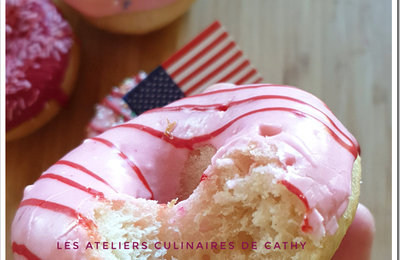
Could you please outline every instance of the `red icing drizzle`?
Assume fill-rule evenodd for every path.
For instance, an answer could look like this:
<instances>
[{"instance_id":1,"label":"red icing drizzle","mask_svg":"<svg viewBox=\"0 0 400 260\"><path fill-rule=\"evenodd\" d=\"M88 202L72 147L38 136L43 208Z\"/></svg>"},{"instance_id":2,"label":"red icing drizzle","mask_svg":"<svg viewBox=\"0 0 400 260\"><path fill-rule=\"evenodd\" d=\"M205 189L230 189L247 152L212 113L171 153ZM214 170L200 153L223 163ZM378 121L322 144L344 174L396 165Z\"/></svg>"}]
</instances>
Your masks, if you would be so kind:
<instances>
[{"instance_id":1,"label":"red icing drizzle","mask_svg":"<svg viewBox=\"0 0 400 260\"><path fill-rule=\"evenodd\" d=\"M303 218L303 222L301 226L301 230L305 233L310 233L314 230L313 229L309 224L308 218L305 214L304 220Z\"/></svg>"},{"instance_id":2,"label":"red icing drizzle","mask_svg":"<svg viewBox=\"0 0 400 260\"><path fill-rule=\"evenodd\" d=\"M287 181L286 180L282 180L277 183L279 183L283 184L288 190L294 194L303 202L305 206L307 211L309 211L310 210L308 202L306 198L302 192L296 187Z\"/></svg>"},{"instance_id":3,"label":"red icing drizzle","mask_svg":"<svg viewBox=\"0 0 400 260\"><path fill-rule=\"evenodd\" d=\"M117 192L109 183L94 173L84 167L83 166L73 162L65 160L61 160L55 163L56 164L66 165L78 170L79 170L91 176L96 179L105 184L111 188L116 192Z\"/></svg>"},{"instance_id":4,"label":"red icing drizzle","mask_svg":"<svg viewBox=\"0 0 400 260\"><path fill-rule=\"evenodd\" d=\"M34 206L50 210L56 212L58 212L70 217L78 220L78 223L86 228L91 229L91 227L95 226L95 225L92 220L89 219L83 216L75 210L69 207L56 203L48 201L32 198L22 201L18 208L20 208L24 206Z\"/></svg>"},{"instance_id":5,"label":"red icing drizzle","mask_svg":"<svg viewBox=\"0 0 400 260\"><path fill-rule=\"evenodd\" d=\"M310 210L308 202L306 198L302 192L296 187L287 181L286 180L282 180L277 182L280 183L285 186L288 190L294 194L302 201L306 208L306 211L301 228L302 231L306 233L310 233L314 230L313 229L309 224L307 215Z\"/></svg>"},{"instance_id":6,"label":"red icing drizzle","mask_svg":"<svg viewBox=\"0 0 400 260\"><path fill-rule=\"evenodd\" d=\"M38 257L28 249L25 245L21 244L17 244L16 242L13 242L12 247L13 252L23 256L28 260L42 260Z\"/></svg>"},{"instance_id":7,"label":"red icing drizzle","mask_svg":"<svg viewBox=\"0 0 400 260\"><path fill-rule=\"evenodd\" d=\"M89 187L86 187L76 182L62 176L50 173L49 173L42 175L38 180L48 178L57 180L66 184L73 187L88 193L94 196L95 197L104 198L104 194L101 192L96 190Z\"/></svg>"},{"instance_id":8,"label":"red icing drizzle","mask_svg":"<svg viewBox=\"0 0 400 260\"><path fill-rule=\"evenodd\" d=\"M295 109L284 107L274 107L270 108L265 108L251 111L247 113L241 115L220 128L214 131L209 134L204 135L195 137L191 139L183 139L176 137L172 139L164 138L164 133L162 132L146 126L138 124L132 124L128 123L117 126L114 128L123 127L132 128L140 130L148 133L167 142L171 144L177 148L183 148L192 149L195 144L207 141L219 135L235 122L244 117L257 113L269 111L285 111L293 113L299 116L309 117L313 118L323 124L328 132L340 145L353 154L354 158L358 157L357 156L357 149L352 142L351 146L346 143L342 140L324 123L315 117L311 115L301 111Z\"/></svg>"},{"instance_id":9,"label":"red icing drizzle","mask_svg":"<svg viewBox=\"0 0 400 260\"><path fill-rule=\"evenodd\" d=\"M174 136L172 139L166 136L165 133L154 129L150 127L139 124L135 124L127 123L125 124L120 125L113 127L116 128L130 128L140 130L160 139L161 139L177 148L186 148L192 150L192 146L188 141L190 140L179 138Z\"/></svg>"},{"instance_id":10,"label":"red icing drizzle","mask_svg":"<svg viewBox=\"0 0 400 260\"><path fill-rule=\"evenodd\" d=\"M298 88L292 86L282 85L248 85L239 87L232 88L228 88L215 90L208 92L198 94L186 97L184 98L187 99L194 98L202 96L207 96L216 94L221 93L233 92L239 90L250 89L254 89L266 87L284 87L291 88L303 91L303 92L308 93Z\"/></svg>"},{"instance_id":11,"label":"red icing drizzle","mask_svg":"<svg viewBox=\"0 0 400 260\"><path fill-rule=\"evenodd\" d=\"M329 116L322 111L315 107L305 102L295 98L285 96L277 95L261 95L254 97L245 99L228 103L229 104L221 104L199 105L195 105L189 104L180 106L159 108L147 111L146 113L150 113L170 111L180 111L186 109L190 109L196 111L205 111L212 110L225 111L229 108L234 106L259 100L274 99L283 99L288 100L308 106L318 111L323 114L336 130L340 133L351 143L354 148L350 148L346 143L347 148L343 146L353 154L356 159L357 153L360 154L360 149L359 145L354 143L350 138L341 131L337 125L333 122ZM324 124L329 130L328 131L339 143L344 142L330 129ZM357 151L353 150L356 146ZM318 121L323 122L317 119ZM340 139L340 141L337 140Z\"/></svg>"},{"instance_id":12,"label":"red icing drizzle","mask_svg":"<svg viewBox=\"0 0 400 260\"><path fill-rule=\"evenodd\" d=\"M208 176L204 174L202 174L200 181L200 182L208 179Z\"/></svg>"},{"instance_id":13,"label":"red icing drizzle","mask_svg":"<svg viewBox=\"0 0 400 260\"><path fill-rule=\"evenodd\" d=\"M142 182L143 184L151 194L151 199L154 199L154 196L152 191L150 187L142 173L138 167L121 151L111 142L102 138L96 137L90 139L100 142L113 149L117 151L119 156L126 161L129 166L134 170L139 178Z\"/></svg>"}]
</instances>

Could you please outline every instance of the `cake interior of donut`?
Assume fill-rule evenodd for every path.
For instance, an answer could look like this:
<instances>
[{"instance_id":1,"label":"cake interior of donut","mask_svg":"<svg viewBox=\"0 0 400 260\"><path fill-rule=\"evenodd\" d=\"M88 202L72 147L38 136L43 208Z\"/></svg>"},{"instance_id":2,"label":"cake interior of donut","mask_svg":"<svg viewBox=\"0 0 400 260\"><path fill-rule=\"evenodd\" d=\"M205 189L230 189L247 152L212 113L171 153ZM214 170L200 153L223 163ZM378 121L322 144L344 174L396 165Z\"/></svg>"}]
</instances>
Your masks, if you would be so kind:
<instances>
[{"instance_id":1,"label":"cake interior of donut","mask_svg":"<svg viewBox=\"0 0 400 260\"><path fill-rule=\"evenodd\" d=\"M186 165L187 175L181 182L185 187L181 193L183 197L166 204L158 204L156 200L134 199L101 203L95 212L95 224L102 241L113 241L116 247L119 242L129 242L129 250L105 250L101 249L97 252L107 259L167 259L288 259L302 259L301 256L309 255L319 244L300 230L306 209L303 202L283 185L276 180L275 176L292 170L291 162L287 165L282 164L277 157L280 151L274 146L263 141L264 137L260 136L259 140L248 140L244 146L243 141L226 151L218 151L215 157L211 160L216 151L211 146L203 147L193 152ZM132 242L137 242L138 248L132 248ZM252 248L252 242L256 242L257 249ZM144 241L147 245L146 250L141 246ZM280 248L276 248L277 241Z\"/></svg>"}]
</instances>

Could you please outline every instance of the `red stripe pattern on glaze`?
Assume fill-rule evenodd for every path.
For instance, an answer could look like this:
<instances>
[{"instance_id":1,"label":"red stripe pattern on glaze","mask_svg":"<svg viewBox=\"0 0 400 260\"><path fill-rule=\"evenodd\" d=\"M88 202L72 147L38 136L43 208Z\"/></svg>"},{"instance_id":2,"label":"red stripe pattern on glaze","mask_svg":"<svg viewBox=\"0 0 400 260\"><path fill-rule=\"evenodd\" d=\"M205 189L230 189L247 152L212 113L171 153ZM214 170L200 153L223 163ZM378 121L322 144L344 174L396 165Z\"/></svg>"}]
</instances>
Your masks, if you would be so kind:
<instances>
[{"instance_id":1,"label":"red stripe pattern on glaze","mask_svg":"<svg viewBox=\"0 0 400 260\"><path fill-rule=\"evenodd\" d=\"M35 207L35 219L53 223L52 232L60 235L54 236L54 240L66 232L66 227L53 218L49 211L58 212L75 220L81 215L89 220L93 219L93 209L98 204L94 194L88 198L88 188L103 193L106 200L123 199L127 196L153 198L163 204L178 197L185 162L188 158L190 151L204 145L212 145L218 150L212 161L218 159L239 140L261 140L269 145L273 145L285 153L279 154L279 160L285 168L285 174L276 174L276 179L303 202L307 209L307 213L300 229L317 237L334 233L336 220L340 218L346 208L351 190L350 184L352 165L357 155L358 143L325 105L324 103L312 95L293 87L272 85L254 85L237 87L231 84L221 84L210 87L208 92L179 100L163 108L149 111L125 124L112 128L99 136L88 140L67 155L43 174L40 181L26 188L24 197L13 224L12 241L30 248L41 246L52 254L52 259L56 259L59 252L47 244L40 244L39 240L25 240L27 231L46 235L44 230L36 229L34 225L28 224L34 212L22 209ZM44 194L42 189L45 181L54 177L69 189ZM90 239L84 231L77 229L67 234L63 239L86 241ZM126 179L117 179L118 174L125 174ZM208 175L203 175L200 180L207 182ZM78 208L71 209L71 199ZM54 204L61 205L49 210ZM51 185L56 186L53 180Z\"/></svg>"},{"instance_id":2,"label":"red stripe pattern on glaze","mask_svg":"<svg viewBox=\"0 0 400 260\"><path fill-rule=\"evenodd\" d=\"M89 187L86 187L76 182L62 176L50 173L49 173L42 175L39 179L39 180L48 178L56 180L66 184L77 189L81 190L94 196L95 197L104 198L104 193L98 191Z\"/></svg>"},{"instance_id":3,"label":"red stripe pattern on glaze","mask_svg":"<svg viewBox=\"0 0 400 260\"><path fill-rule=\"evenodd\" d=\"M292 185L292 184L285 180L280 181L278 182L285 186L288 190L297 196L303 203L306 208L307 212L309 212L310 208L307 200L303 193L296 187ZM302 222L301 230L306 233L311 233L313 229L309 224L308 221L307 214L305 214L303 224Z\"/></svg>"},{"instance_id":4,"label":"red stripe pattern on glaze","mask_svg":"<svg viewBox=\"0 0 400 260\"><path fill-rule=\"evenodd\" d=\"M154 197L153 193L146 180L139 168L122 152L111 142L102 138L95 137L90 139L100 142L115 150L121 158L125 160L130 167L136 172L139 178L142 182L143 184L148 190L151 194L151 198L149 199L154 199Z\"/></svg>"},{"instance_id":5,"label":"red stripe pattern on glaze","mask_svg":"<svg viewBox=\"0 0 400 260\"><path fill-rule=\"evenodd\" d=\"M55 163L56 164L66 165L68 166L76 169L87 174L92 177L105 184L115 190L108 182L91 171L87 169L81 165L80 164L65 160L61 160Z\"/></svg>"},{"instance_id":6,"label":"red stripe pattern on glaze","mask_svg":"<svg viewBox=\"0 0 400 260\"><path fill-rule=\"evenodd\" d=\"M89 229L93 227L94 225L93 221L85 217L80 213L73 209L64 205L48 201L36 199L26 199L28 200L24 200L20 203L19 208L27 206L39 207L40 208L56 212L58 212L77 220L79 224Z\"/></svg>"},{"instance_id":7,"label":"red stripe pattern on glaze","mask_svg":"<svg viewBox=\"0 0 400 260\"><path fill-rule=\"evenodd\" d=\"M274 107L272 108L268 108L256 110L250 112L242 115L232 120L227 124L220 128L206 135L198 136L194 138L190 139L185 139L175 138L171 139L167 137L166 138L164 133L140 124L125 124L117 126L118 127L134 128L148 133L153 136L161 139L171 144L177 148L187 148L192 150L195 145L209 140L219 135L220 134L237 121L243 118L253 114L270 111L283 111L290 112L299 116L310 117L314 118L319 121L319 120L312 116L308 114L302 112L298 110L282 107ZM332 137L355 157L357 156L358 152L358 148L353 144L349 145L337 136L325 123L321 122L326 128ZM221 107L221 105L218 106Z\"/></svg>"},{"instance_id":8,"label":"red stripe pattern on glaze","mask_svg":"<svg viewBox=\"0 0 400 260\"><path fill-rule=\"evenodd\" d=\"M319 109L305 102L295 98L285 96L273 95L264 95L246 99L238 101L225 104L197 105L190 105L174 106L156 109L150 110L145 113L154 113L160 111L180 111L186 109L197 111L215 110L216 111L226 111L228 108L250 102L259 100L278 99L288 100L309 106L318 111L321 112L335 129L344 136L347 141L351 143L350 145L343 141L326 125L325 125L331 134L339 143L356 157L360 153L360 149L358 145L340 130L340 128L330 119L328 115L323 112ZM146 127L137 125L134 127L145 131L149 130ZM277 107L270 110L279 110L284 111L289 109L286 108L281 108ZM150 130L151 134L155 136L160 136L160 134L153 134L155 130ZM297 111L293 110L292 113L301 113L301 111ZM252 111L252 113L256 113L260 111ZM125 127L129 127L129 125L124 125ZM241 119L238 118L234 120ZM247 115L243 115L242 117ZM233 123L232 121L229 123ZM227 126L223 127L226 128Z\"/></svg>"},{"instance_id":9,"label":"red stripe pattern on glaze","mask_svg":"<svg viewBox=\"0 0 400 260\"><path fill-rule=\"evenodd\" d=\"M13 252L19 255L23 256L28 260L42 260L39 258L28 249L25 245L21 245L14 242L12 245L12 248Z\"/></svg>"}]
</instances>

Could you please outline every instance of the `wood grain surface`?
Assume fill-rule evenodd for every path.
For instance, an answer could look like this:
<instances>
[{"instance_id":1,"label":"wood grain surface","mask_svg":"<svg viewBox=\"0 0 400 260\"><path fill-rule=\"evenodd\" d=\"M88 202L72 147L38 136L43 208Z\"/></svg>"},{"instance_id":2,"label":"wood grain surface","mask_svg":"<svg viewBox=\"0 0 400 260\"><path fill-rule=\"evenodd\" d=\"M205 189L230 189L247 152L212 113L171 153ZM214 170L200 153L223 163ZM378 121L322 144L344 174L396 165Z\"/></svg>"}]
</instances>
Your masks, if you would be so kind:
<instances>
[{"instance_id":1,"label":"wood grain surface","mask_svg":"<svg viewBox=\"0 0 400 260\"><path fill-rule=\"evenodd\" d=\"M293 85L315 94L325 102L361 144L363 175L360 201L370 209L376 220L376 231L372 259L390 259L391 255L391 47L391 0L385 0L279 0L198 0L186 14L165 28L146 35L136 36L115 35L100 30L89 24L74 11L61 5L81 41L81 65L77 84L69 106L58 114L50 123L26 138L6 144L6 185L7 259L12 259L10 237L11 223L22 196L24 187L35 182L39 175L69 151L81 143L85 136L85 128L94 112L94 105L110 92L112 86L118 85L125 77L136 74L140 69L149 72L218 18L264 78L263 82Z\"/></svg>"}]
</instances>

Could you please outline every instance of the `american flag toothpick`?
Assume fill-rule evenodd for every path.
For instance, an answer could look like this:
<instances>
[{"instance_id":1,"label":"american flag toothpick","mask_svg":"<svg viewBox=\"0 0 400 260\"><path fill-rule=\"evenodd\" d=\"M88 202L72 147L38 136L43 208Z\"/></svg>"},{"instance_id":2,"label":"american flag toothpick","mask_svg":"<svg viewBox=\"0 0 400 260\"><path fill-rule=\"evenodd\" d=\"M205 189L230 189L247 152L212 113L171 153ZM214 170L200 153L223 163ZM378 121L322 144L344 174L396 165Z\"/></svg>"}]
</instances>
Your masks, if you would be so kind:
<instances>
[{"instance_id":1,"label":"american flag toothpick","mask_svg":"<svg viewBox=\"0 0 400 260\"><path fill-rule=\"evenodd\" d=\"M158 67L152 72L141 82L124 96L124 99L132 110L138 115L150 109L164 106L178 99L203 92L206 88L216 83L223 82L233 83L237 85L244 84L255 84L260 82L262 78L233 40L229 36L227 32L217 20L194 39Z\"/></svg>"}]
</instances>

